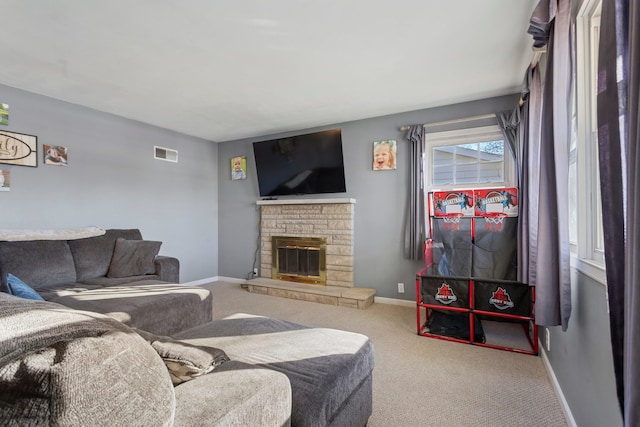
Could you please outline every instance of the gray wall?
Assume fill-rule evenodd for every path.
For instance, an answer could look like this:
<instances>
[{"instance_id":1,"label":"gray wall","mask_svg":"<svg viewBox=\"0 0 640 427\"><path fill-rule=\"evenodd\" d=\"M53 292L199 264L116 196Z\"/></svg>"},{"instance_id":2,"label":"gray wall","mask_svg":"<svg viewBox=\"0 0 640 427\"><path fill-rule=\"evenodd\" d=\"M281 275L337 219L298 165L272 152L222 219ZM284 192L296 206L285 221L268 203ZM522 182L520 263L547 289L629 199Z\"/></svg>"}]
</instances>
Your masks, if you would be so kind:
<instances>
[{"instance_id":1,"label":"gray wall","mask_svg":"<svg viewBox=\"0 0 640 427\"><path fill-rule=\"evenodd\" d=\"M415 276L423 264L403 259L404 224L409 182L408 160L409 156L408 144L399 128L404 125L442 121L453 118L475 116L513 109L518 99L517 94L472 102L344 123L313 129L302 129L298 131L221 143L219 147L220 259L220 276L244 278L253 270L259 227L259 212L255 204L259 197L252 147L252 143L256 141L340 127L342 131L343 149L346 172L347 193L329 195L316 197L348 197L356 199L355 212L355 242L354 273L356 287L376 288L376 296L411 300L415 300ZM397 170L372 171L372 160L373 141L395 139L398 144ZM231 181L230 176L230 157L247 156L248 179L240 181ZM397 282L405 283L405 294L397 293Z\"/></svg>"},{"instance_id":2,"label":"gray wall","mask_svg":"<svg viewBox=\"0 0 640 427\"><path fill-rule=\"evenodd\" d=\"M10 104L10 126L0 126L0 130L13 131L38 136L38 168L0 164L0 169L11 169L11 192L0 192L1 228L74 228L94 225L109 228L140 228L145 239L163 241L160 253L178 257L181 263L181 281L185 282L218 275L218 146L213 143L16 89L0 85L0 102ZM65 167L43 165L42 144L61 145L69 149L69 165ZM153 160L153 145L179 150L179 164Z\"/></svg>"},{"instance_id":3,"label":"gray wall","mask_svg":"<svg viewBox=\"0 0 640 427\"><path fill-rule=\"evenodd\" d=\"M579 272L572 270L572 312L567 331L563 333L560 327L549 328L551 346L547 355L556 377L578 426L622 426L622 419L617 402L611 348L606 287L602 284ZM541 340L544 344L544 331L541 331Z\"/></svg>"}]
</instances>

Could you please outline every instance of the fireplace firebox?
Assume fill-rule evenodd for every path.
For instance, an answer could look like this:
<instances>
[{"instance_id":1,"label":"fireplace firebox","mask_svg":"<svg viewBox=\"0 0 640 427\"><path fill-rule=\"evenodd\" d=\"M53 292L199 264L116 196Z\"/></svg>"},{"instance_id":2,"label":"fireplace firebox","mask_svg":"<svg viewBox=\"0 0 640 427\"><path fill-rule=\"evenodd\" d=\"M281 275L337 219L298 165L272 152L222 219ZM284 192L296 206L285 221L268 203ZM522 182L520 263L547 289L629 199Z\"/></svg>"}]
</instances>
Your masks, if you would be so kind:
<instances>
[{"instance_id":1,"label":"fireplace firebox","mask_svg":"<svg viewBox=\"0 0 640 427\"><path fill-rule=\"evenodd\" d=\"M274 279L311 284L326 285L326 238L297 237L281 236L272 236L272 278Z\"/></svg>"}]
</instances>

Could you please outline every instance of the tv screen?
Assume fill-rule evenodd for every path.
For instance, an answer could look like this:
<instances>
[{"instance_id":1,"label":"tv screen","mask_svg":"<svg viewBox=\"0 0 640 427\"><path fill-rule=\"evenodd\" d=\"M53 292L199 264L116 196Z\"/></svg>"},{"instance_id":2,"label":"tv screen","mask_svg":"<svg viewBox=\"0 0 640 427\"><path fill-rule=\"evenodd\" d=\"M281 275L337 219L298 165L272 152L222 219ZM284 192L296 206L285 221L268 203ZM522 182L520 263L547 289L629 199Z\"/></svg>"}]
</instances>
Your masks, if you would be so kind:
<instances>
[{"instance_id":1,"label":"tv screen","mask_svg":"<svg viewBox=\"0 0 640 427\"><path fill-rule=\"evenodd\" d=\"M346 192L341 135L341 129L331 130L296 136L253 143L254 152L260 197L273 197L285 195L292 195Z\"/></svg>"}]
</instances>

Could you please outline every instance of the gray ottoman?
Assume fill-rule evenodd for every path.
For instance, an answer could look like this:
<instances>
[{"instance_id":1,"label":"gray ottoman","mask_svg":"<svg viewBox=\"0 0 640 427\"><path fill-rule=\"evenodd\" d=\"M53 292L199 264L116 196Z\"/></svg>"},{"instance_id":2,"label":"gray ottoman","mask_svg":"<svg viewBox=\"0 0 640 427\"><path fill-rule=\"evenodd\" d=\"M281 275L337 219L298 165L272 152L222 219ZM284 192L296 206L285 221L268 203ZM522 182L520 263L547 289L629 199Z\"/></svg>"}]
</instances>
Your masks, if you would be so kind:
<instances>
[{"instance_id":1,"label":"gray ottoman","mask_svg":"<svg viewBox=\"0 0 640 427\"><path fill-rule=\"evenodd\" d=\"M214 321L180 333L174 337L194 344L214 346L223 349L231 359L282 372L290 379L292 395L291 426L365 426L372 411L372 372L374 364L374 354L373 345L367 337L360 334L332 329L314 328L276 319L244 314L236 314L223 319Z\"/></svg>"}]
</instances>

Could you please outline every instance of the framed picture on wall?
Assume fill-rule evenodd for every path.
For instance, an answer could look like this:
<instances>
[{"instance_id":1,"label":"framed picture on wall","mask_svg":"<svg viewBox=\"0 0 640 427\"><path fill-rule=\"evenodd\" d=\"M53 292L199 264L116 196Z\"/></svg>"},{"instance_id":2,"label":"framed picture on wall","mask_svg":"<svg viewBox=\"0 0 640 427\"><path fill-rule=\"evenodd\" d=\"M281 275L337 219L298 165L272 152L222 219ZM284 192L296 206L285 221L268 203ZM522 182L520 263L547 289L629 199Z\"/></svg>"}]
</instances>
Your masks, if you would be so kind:
<instances>
[{"instance_id":1,"label":"framed picture on wall","mask_svg":"<svg viewBox=\"0 0 640 427\"><path fill-rule=\"evenodd\" d=\"M373 142L373 170L389 170L396 169L396 157L397 145L395 140L385 140L381 141Z\"/></svg>"},{"instance_id":2,"label":"framed picture on wall","mask_svg":"<svg viewBox=\"0 0 640 427\"><path fill-rule=\"evenodd\" d=\"M37 137L32 135L18 133L5 131L0 130L0 163L22 166L37 167Z\"/></svg>"},{"instance_id":3,"label":"framed picture on wall","mask_svg":"<svg viewBox=\"0 0 640 427\"><path fill-rule=\"evenodd\" d=\"M48 165L63 166L67 166L67 161L68 151L66 147L51 145L43 144L43 157L44 163Z\"/></svg>"},{"instance_id":4,"label":"framed picture on wall","mask_svg":"<svg viewBox=\"0 0 640 427\"><path fill-rule=\"evenodd\" d=\"M0 103L0 125L8 125L9 121L9 105L5 103Z\"/></svg>"},{"instance_id":5,"label":"framed picture on wall","mask_svg":"<svg viewBox=\"0 0 640 427\"><path fill-rule=\"evenodd\" d=\"M242 180L246 179L246 156L238 156L231 159L231 180Z\"/></svg>"},{"instance_id":6,"label":"framed picture on wall","mask_svg":"<svg viewBox=\"0 0 640 427\"><path fill-rule=\"evenodd\" d=\"M0 191L10 191L10 170L6 169L0 169Z\"/></svg>"}]
</instances>

